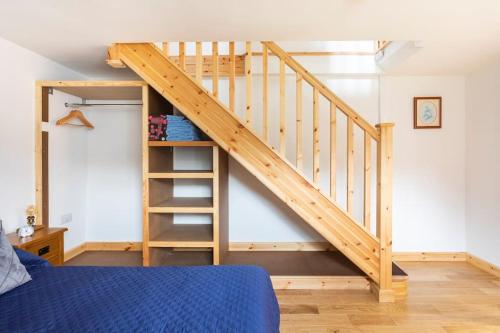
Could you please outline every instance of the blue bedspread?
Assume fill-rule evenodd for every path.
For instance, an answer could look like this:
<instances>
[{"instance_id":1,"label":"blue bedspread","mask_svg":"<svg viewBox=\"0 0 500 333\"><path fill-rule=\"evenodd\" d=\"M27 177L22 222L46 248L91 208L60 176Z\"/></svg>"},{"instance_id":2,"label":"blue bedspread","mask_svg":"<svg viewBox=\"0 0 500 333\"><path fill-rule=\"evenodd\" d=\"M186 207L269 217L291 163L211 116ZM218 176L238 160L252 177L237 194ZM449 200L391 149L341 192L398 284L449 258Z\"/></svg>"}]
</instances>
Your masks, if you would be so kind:
<instances>
[{"instance_id":1,"label":"blue bedspread","mask_svg":"<svg viewBox=\"0 0 500 333\"><path fill-rule=\"evenodd\" d=\"M279 332L279 309L269 276L262 268L247 266L155 267L54 267L30 264L26 266L33 280L0 296L0 332L191 332Z\"/></svg>"}]
</instances>

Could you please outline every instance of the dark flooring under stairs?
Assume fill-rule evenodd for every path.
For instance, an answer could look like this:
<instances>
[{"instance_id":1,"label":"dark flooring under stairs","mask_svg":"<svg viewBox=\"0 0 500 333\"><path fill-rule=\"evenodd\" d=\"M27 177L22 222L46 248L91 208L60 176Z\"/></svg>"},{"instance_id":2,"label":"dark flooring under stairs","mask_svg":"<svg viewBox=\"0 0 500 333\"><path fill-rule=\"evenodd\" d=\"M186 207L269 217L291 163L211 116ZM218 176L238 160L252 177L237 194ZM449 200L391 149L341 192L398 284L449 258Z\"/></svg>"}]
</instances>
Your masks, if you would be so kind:
<instances>
[{"instance_id":1,"label":"dark flooring under stairs","mask_svg":"<svg viewBox=\"0 0 500 333\"><path fill-rule=\"evenodd\" d=\"M223 260L223 264L230 265L257 265L266 269L270 275L287 276L361 276L366 275L351 262L339 251L232 251L227 253ZM106 251L87 251L73 258L65 263L65 266L142 266L142 252L138 251L132 252ZM398 276L406 276L406 273L393 263L393 275ZM171 265L184 265L181 261L174 260ZM206 255L204 251L199 251L200 258Z\"/></svg>"}]
</instances>

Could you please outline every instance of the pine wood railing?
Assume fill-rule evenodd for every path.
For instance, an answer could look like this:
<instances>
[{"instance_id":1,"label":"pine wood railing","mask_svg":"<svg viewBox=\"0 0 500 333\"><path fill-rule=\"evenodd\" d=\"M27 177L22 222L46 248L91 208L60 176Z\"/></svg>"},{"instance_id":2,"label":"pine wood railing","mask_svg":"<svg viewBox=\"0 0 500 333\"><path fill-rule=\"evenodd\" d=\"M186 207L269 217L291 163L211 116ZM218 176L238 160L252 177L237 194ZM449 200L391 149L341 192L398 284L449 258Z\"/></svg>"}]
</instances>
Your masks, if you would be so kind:
<instances>
[{"instance_id":1,"label":"pine wood railing","mask_svg":"<svg viewBox=\"0 0 500 333\"><path fill-rule=\"evenodd\" d=\"M261 42L262 72L258 74L258 79L262 82L261 101L260 105L261 124L254 123L256 107L253 86L256 75L252 71L252 60L253 46L251 41L243 42L244 54L236 55L235 41L227 42L228 54L219 55L219 42L211 42L211 54L207 55L203 54L203 45L199 41L194 43L194 55L186 55L186 42L178 42L178 54L174 55L169 50L169 43L162 43L162 51L181 68L193 76L195 80L203 86L207 76L211 77L211 86L209 92L227 106L229 111L239 115L241 122L249 129L256 133L260 131L259 136L263 142L273 147L270 141L271 133L270 119L273 111L270 107L270 56L276 57L279 62L277 76L279 84L278 108L276 117L279 125L276 150L280 156L299 172L303 172L305 163L312 162L312 184L320 191L326 194L332 202L337 203L337 146L341 141L346 143L346 162L345 211L352 216L355 208L355 153L359 149L362 153L363 172L362 217L358 224L362 225L368 232L374 231L379 242L380 260L380 298L391 299L392 269L392 124L371 125L333 92L274 42L267 41ZM286 76L292 73L295 77L295 135L294 160L287 159L287 139L288 135L287 120L292 115L288 114ZM327 135L320 133L320 118L321 114L320 99L325 99L329 105L328 113L330 118ZM346 140L338 140L338 111L346 117ZM304 140L306 135L312 136L312 161L305 161ZM312 105L307 111L304 106L304 85L309 85L312 90ZM236 87L244 83L244 92L239 96L244 96L244 110L238 110ZM307 112L312 112L312 127L308 133L304 133L304 117ZM320 169L321 156L324 152L329 155L329 170ZM321 176L327 173L329 179L327 192L320 187ZM325 152L321 151L321 139L329 138L330 151ZM371 210L373 198L376 200L376 225L372 226L371 221L373 214ZM362 131L363 139L360 146L355 140L355 131ZM376 165L372 165L372 145L376 146ZM372 178L376 175L376 196L372 196ZM221 91L221 79L228 82L224 86L228 91ZM225 103L221 97L222 93L225 97Z\"/></svg>"}]
</instances>

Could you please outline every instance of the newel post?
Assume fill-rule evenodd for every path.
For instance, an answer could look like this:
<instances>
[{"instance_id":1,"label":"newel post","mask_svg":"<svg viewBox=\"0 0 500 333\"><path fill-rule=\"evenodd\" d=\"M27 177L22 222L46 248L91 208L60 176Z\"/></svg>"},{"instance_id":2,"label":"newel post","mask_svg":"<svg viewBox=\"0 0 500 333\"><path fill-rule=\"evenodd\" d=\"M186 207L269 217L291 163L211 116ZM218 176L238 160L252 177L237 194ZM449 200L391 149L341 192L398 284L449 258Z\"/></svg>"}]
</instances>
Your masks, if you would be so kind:
<instances>
[{"instance_id":1,"label":"newel post","mask_svg":"<svg viewBox=\"0 0 500 333\"><path fill-rule=\"evenodd\" d=\"M377 147L377 236L380 241L380 280L378 288L378 297L380 302L394 302L394 291L392 287L392 182L393 148L393 123L383 123L376 126L379 132L380 137L380 141Z\"/></svg>"}]
</instances>

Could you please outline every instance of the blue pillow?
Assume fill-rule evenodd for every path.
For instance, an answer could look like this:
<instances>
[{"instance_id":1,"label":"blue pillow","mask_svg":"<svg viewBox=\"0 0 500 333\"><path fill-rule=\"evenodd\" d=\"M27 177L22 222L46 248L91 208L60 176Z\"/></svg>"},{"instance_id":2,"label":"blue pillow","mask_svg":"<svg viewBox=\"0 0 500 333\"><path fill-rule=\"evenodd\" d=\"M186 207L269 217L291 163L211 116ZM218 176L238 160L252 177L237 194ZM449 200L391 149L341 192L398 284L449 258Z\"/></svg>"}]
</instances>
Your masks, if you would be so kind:
<instances>
[{"instance_id":1,"label":"blue pillow","mask_svg":"<svg viewBox=\"0 0 500 333\"><path fill-rule=\"evenodd\" d=\"M15 251L21 263L22 264L28 269L40 267L46 267L51 266L49 262L46 260L40 257L33 254L17 248L14 248Z\"/></svg>"}]
</instances>

